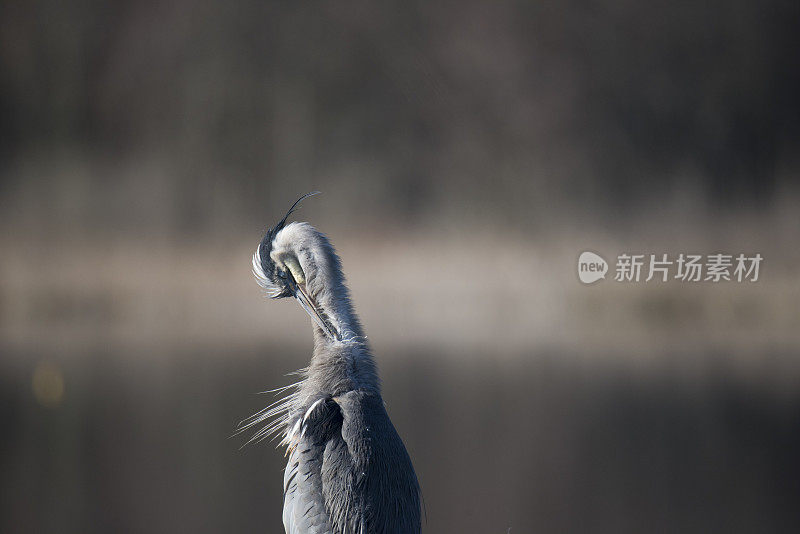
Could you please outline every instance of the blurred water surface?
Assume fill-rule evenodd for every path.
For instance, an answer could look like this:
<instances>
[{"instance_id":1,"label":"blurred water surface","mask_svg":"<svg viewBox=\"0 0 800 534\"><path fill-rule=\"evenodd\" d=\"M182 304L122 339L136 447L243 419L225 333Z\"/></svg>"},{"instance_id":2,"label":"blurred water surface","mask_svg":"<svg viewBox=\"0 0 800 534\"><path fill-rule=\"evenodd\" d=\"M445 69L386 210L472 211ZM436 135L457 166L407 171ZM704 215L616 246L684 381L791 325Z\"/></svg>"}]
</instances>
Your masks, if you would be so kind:
<instances>
[{"instance_id":1,"label":"blurred water surface","mask_svg":"<svg viewBox=\"0 0 800 534\"><path fill-rule=\"evenodd\" d=\"M646 367L602 365L555 352L526 353L500 361L488 354L444 354L421 349L379 357L388 409L415 462L425 498L428 532L531 532L631 532L656 530L667 532L794 532L800 521L795 503L800 489L800 400L796 372L787 389L785 375L757 379L726 364L723 354L666 354L662 364ZM286 384L291 379L283 375L304 362L308 352L279 346L255 346L223 354L200 351L165 354L156 362L133 355L95 351L71 360L55 360L64 376L67 390L57 410L39 405L29 389L34 359L19 358L2 373L3 478L2 531L7 532L62 532L279 531L283 454L265 444L242 447L244 437L231 437L236 422L272 400L251 393ZM776 371L789 365L787 354L763 353ZM696 363L692 372L679 362L689 359Z\"/></svg>"}]
</instances>

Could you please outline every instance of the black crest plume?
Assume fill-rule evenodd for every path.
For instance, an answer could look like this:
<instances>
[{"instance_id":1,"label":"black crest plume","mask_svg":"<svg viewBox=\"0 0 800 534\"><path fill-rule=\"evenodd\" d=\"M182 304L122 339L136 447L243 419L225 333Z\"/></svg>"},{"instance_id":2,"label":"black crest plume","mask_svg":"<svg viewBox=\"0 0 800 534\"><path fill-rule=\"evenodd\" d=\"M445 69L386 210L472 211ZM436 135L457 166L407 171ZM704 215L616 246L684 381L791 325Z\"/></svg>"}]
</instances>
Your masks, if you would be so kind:
<instances>
[{"instance_id":1,"label":"black crest plume","mask_svg":"<svg viewBox=\"0 0 800 534\"><path fill-rule=\"evenodd\" d=\"M271 273L273 269L272 261L270 255L273 240L278 232L284 228L288 217L292 214L301 202L305 199L320 193L320 191L312 191L298 198L279 222L274 227L270 228L262 239L259 245L259 255L261 262L261 266L264 273Z\"/></svg>"}]
</instances>

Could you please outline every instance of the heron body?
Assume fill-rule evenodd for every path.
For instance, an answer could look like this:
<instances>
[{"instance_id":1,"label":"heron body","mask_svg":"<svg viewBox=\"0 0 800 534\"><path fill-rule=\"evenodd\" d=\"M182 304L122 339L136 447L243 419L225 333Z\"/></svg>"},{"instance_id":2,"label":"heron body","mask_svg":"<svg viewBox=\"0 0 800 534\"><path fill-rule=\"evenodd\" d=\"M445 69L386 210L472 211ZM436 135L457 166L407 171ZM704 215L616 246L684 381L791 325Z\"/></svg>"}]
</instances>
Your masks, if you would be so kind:
<instances>
[{"instance_id":1,"label":"heron body","mask_svg":"<svg viewBox=\"0 0 800 534\"><path fill-rule=\"evenodd\" d=\"M294 296L313 320L314 350L309 366L301 372L302 378L285 398L251 418L244 427L267 423L253 438L259 439L280 431L288 454L284 483L283 523L287 534L334 534L407 534L420 532L420 500L418 483L410 458L385 409L376 368L361 326L352 306L338 257L327 238L307 223L285 223L297 203L264 238L253 256L253 270L258 282L274 298Z\"/></svg>"}]
</instances>

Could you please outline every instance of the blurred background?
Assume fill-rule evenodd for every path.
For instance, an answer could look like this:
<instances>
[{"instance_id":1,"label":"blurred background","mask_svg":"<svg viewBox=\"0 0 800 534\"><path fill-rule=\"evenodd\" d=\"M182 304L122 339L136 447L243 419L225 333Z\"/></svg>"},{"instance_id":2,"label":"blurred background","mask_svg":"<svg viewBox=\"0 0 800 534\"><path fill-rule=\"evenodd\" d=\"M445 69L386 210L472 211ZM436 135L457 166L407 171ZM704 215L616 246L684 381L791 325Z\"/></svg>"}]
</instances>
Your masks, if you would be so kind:
<instances>
[{"instance_id":1,"label":"blurred background","mask_svg":"<svg viewBox=\"0 0 800 534\"><path fill-rule=\"evenodd\" d=\"M800 250L800 70L797 65L799 6L787 1L636 2L621 0L542 2L119 2L0 1L0 498L1 532L279 532L283 455L270 444L243 447L246 437L231 437L239 421L275 399L257 392L289 384L288 373L307 364L312 346L309 320L295 303L267 301L250 275L250 255L263 233L303 192L322 190L295 215L325 231L336 244L381 370L387 407L417 467L427 510L426 532L797 532L800 527ZM619 253L760 253L764 258L757 283L578 283L575 262L583 250L594 250L612 262Z\"/></svg>"}]
</instances>

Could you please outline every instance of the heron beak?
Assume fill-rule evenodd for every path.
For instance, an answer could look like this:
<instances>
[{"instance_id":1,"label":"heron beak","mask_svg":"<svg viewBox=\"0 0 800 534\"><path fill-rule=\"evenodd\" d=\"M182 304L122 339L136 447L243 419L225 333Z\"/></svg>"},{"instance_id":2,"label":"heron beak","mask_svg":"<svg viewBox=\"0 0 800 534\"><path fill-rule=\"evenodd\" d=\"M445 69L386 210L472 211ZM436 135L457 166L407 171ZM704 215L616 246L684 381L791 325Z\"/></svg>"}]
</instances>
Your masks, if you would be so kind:
<instances>
[{"instance_id":1,"label":"heron beak","mask_svg":"<svg viewBox=\"0 0 800 534\"><path fill-rule=\"evenodd\" d=\"M338 337L333 330L323 318L313 300L308 294L304 284L299 284L295 282L294 277L290 275L289 280L290 288L294 296L302 308L323 331L331 339L338 340Z\"/></svg>"}]
</instances>

